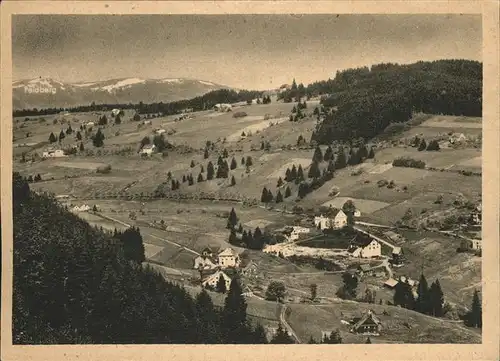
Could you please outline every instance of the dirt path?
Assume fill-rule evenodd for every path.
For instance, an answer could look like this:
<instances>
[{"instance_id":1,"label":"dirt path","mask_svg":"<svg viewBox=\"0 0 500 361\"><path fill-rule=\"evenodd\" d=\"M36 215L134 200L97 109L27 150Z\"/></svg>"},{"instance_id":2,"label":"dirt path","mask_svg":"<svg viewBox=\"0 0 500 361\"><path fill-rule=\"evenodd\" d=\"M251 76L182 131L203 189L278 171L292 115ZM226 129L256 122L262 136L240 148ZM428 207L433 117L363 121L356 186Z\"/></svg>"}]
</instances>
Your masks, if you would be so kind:
<instances>
[{"instance_id":1,"label":"dirt path","mask_svg":"<svg viewBox=\"0 0 500 361\"><path fill-rule=\"evenodd\" d=\"M297 335L293 329L288 323L286 319L286 313L289 308L287 305L283 304L281 309L280 316L280 321L285 328L289 335L290 335L297 341L295 342L300 344L301 342Z\"/></svg>"}]
</instances>

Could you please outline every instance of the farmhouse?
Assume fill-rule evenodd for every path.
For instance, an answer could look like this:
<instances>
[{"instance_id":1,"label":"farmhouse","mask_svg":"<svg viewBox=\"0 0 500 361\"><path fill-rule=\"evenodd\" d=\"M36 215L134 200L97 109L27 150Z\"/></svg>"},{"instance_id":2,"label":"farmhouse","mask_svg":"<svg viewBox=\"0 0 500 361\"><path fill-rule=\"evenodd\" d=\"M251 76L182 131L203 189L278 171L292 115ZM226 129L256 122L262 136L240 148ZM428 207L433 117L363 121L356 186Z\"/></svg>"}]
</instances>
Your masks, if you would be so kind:
<instances>
[{"instance_id":1,"label":"farmhouse","mask_svg":"<svg viewBox=\"0 0 500 361\"><path fill-rule=\"evenodd\" d=\"M152 123L152 121L150 120L144 120L143 123L145 125L151 125Z\"/></svg>"},{"instance_id":2,"label":"farmhouse","mask_svg":"<svg viewBox=\"0 0 500 361\"><path fill-rule=\"evenodd\" d=\"M220 277L222 276L224 278L226 285L226 289L230 289L231 279L227 274L222 271L218 271L205 278L202 282L202 286L205 287L214 288L216 287Z\"/></svg>"},{"instance_id":3,"label":"farmhouse","mask_svg":"<svg viewBox=\"0 0 500 361\"><path fill-rule=\"evenodd\" d=\"M404 256L401 248L399 247L394 247L392 251L392 258L388 261L394 266L399 266L403 265L404 260Z\"/></svg>"},{"instance_id":4,"label":"farmhouse","mask_svg":"<svg viewBox=\"0 0 500 361\"><path fill-rule=\"evenodd\" d=\"M310 233L310 229L305 227L295 226L294 226L287 229L283 232L286 236L288 241L294 241L298 240L300 235Z\"/></svg>"},{"instance_id":5,"label":"farmhouse","mask_svg":"<svg viewBox=\"0 0 500 361\"><path fill-rule=\"evenodd\" d=\"M74 206L72 209L73 212L84 212L90 210L90 206L89 206L85 204L84 205L78 206Z\"/></svg>"},{"instance_id":6,"label":"farmhouse","mask_svg":"<svg viewBox=\"0 0 500 361\"><path fill-rule=\"evenodd\" d=\"M87 127L92 127L96 124L93 122L88 122L84 124L86 128Z\"/></svg>"},{"instance_id":7,"label":"farmhouse","mask_svg":"<svg viewBox=\"0 0 500 361\"><path fill-rule=\"evenodd\" d=\"M221 268L225 268L234 267L234 268L239 267L240 263L240 259L239 255L234 252L231 248L226 248L226 249L219 253L218 256L218 264Z\"/></svg>"},{"instance_id":8,"label":"farmhouse","mask_svg":"<svg viewBox=\"0 0 500 361\"><path fill-rule=\"evenodd\" d=\"M250 261L241 271L244 276L251 277L255 277L257 273L258 269L256 262Z\"/></svg>"},{"instance_id":9,"label":"farmhouse","mask_svg":"<svg viewBox=\"0 0 500 361\"><path fill-rule=\"evenodd\" d=\"M395 288L395 287L398 283L398 281L392 278L390 278L384 282L384 286L391 289Z\"/></svg>"},{"instance_id":10,"label":"farmhouse","mask_svg":"<svg viewBox=\"0 0 500 361\"><path fill-rule=\"evenodd\" d=\"M453 133L449 138L449 143L452 144L464 142L467 138L466 137L463 133Z\"/></svg>"},{"instance_id":11,"label":"farmhouse","mask_svg":"<svg viewBox=\"0 0 500 361\"><path fill-rule=\"evenodd\" d=\"M112 116L115 117L120 114L121 110L119 109L113 109L111 112Z\"/></svg>"},{"instance_id":12,"label":"farmhouse","mask_svg":"<svg viewBox=\"0 0 500 361\"><path fill-rule=\"evenodd\" d=\"M368 258L381 256L381 246L379 242L367 236L363 236L357 235L351 242L350 247L349 245L348 251L351 255L353 257Z\"/></svg>"},{"instance_id":13,"label":"farmhouse","mask_svg":"<svg viewBox=\"0 0 500 361\"><path fill-rule=\"evenodd\" d=\"M202 251L202 256L207 257L214 258L218 251L219 251L220 247L216 247L206 246Z\"/></svg>"},{"instance_id":14,"label":"farmhouse","mask_svg":"<svg viewBox=\"0 0 500 361\"><path fill-rule=\"evenodd\" d=\"M164 129L158 129L154 132L159 135L162 134L163 134L167 131Z\"/></svg>"},{"instance_id":15,"label":"farmhouse","mask_svg":"<svg viewBox=\"0 0 500 361\"><path fill-rule=\"evenodd\" d=\"M361 277L365 275L368 275L372 273L371 268L369 264L362 264L358 266L356 270L356 273Z\"/></svg>"},{"instance_id":16,"label":"farmhouse","mask_svg":"<svg viewBox=\"0 0 500 361\"><path fill-rule=\"evenodd\" d=\"M214 109L215 111L226 112L232 111L232 107L231 104L227 104L223 103L224 104L216 104L214 107Z\"/></svg>"},{"instance_id":17,"label":"farmhouse","mask_svg":"<svg viewBox=\"0 0 500 361\"><path fill-rule=\"evenodd\" d=\"M314 223L316 227L322 230L327 229L338 229L342 228L347 225L347 215L341 210L333 210L331 217L326 217L322 215L318 216L314 218Z\"/></svg>"},{"instance_id":18,"label":"farmhouse","mask_svg":"<svg viewBox=\"0 0 500 361\"><path fill-rule=\"evenodd\" d=\"M192 268L199 270L213 270L217 268L217 265L215 261L209 257L201 255L194 259L194 267Z\"/></svg>"},{"instance_id":19,"label":"farmhouse","mask_svg":"<svg viewBox=\"0 0 500 361\"><path fill-rule=\"evenodd\" d=\"M463 239L461 242L461 246L462 250L471 250L478 251L482 249L482 240L480 239Z\"/></svg>"},{"instance_id":20,"label":"farmhouse","mask_svg":"<svg viewBox=\"0 0 500 361\"><path fill-rule=\"evenodd\" d=\"M42 155L43 158L49 158L60 157L64 157L65 155L63 150L59 149L55 150L56 149L48 149L48 150L43 152Z\"/></svg>"},{"instance_id":21,"label":"farmhouse","mask_svg":"<svg viewBox=\"0 0 500 361\"><path fill-rule=\"evenodd\" d=\"M353 320L354 324L352 328L351 327L351 332L360 334L379 335L382 328L381 321L374 315L373 311L369 310L359 319Z\"/></svg>"},{"instance_id":22,"label":"farmhouse","mask_svg":"<svg viewBox=\"0 0 500 361\"><path fill-rule=\"evenodd\" d=\"M141 151L142 154L151 155L153 154L156 148L157 147L153 144L148 144L143 147Z\"/></svg>"},{"instance_id":23,"label":"farmhouse","mask_svg":"<svg viewBox=\"0 0 500 361\"><path fill-rule=\"evenodd\" d=\"M356 218L361 217L361 213L360 210L356 209L355 210L353 214L355 218L356 216Z\"/></svg>"}]
</instances>

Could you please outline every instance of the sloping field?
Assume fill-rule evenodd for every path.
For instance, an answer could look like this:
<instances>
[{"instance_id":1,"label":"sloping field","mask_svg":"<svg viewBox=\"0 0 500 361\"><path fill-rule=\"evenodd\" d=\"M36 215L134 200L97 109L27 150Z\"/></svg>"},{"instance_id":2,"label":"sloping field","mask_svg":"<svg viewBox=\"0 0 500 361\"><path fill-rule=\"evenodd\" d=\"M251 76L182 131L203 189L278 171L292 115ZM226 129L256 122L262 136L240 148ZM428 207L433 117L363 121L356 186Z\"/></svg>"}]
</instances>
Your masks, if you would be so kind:
<instances>
[{"instance_id":1,"label":"sloping field","mask_svg":"<svg viewBox=\"0 0 500 361\"><path fill-rule=\"evenodd\" d=\"M322 204L327 207L331 206L335 208L342 208L343 204L348 200L352 200L355 204L356 208L360 210L362 214L375 212L378 210L389 206L389 203L364 199L360 199L345 197L337 197L333 199Z\"/></svg>"},{"instance_id":2,"label":"sloping field","mask_svg":"<svg viewBox=\"0 0 500 361\"><path fill-rule=\"evenodd\" d=\"M344 343L362 343L366 342L366 336L349 333L349 326L342 324L341 320L348 321L354 317L361 317L362 313L371 308L381 320L383 327L380 336L371 336L375 343L390 343L394 342L403 343L481 343L481 335L475 330L466 328L459 323L436 319L411 311L394 307L343 302L330 305L299 305L294 304L290 306L292 311L289 318L289 323L301 339L308 340L310 335L319 341L322 331L331 331L339 328ZM390 315L383 315L385 309ZM405 327L405 322L412 328Z\"/></svg>"},{"instance_id":3,"label":"sloping field","mask_svg":"<svg viewBox=\"0 0 500 361\"><path fill-rule=\"evenodd\" d=\"M276 178L282 177L283 180L287 169L288 168L292 169L292 168L294 164L297 168L300 164L305 172L307 166L308 168L311 163L311 159L305 158L291 158L287 163L283 164L280 168L269 175L268 174L268 178ZM303 175L307 176L307 172Z\"/></svg>"},{"instance_id":4,"label":"sloping field","mask_svg":"<svg viewBox=\"0 0 500 361\"><path fill-rule=\"evenodd\" d=\"M157 246L152 244L146 243L144 243L145 253L146 258L151 258L153 257L161 251L165 247Z\"/></svg>"}]
</instances>

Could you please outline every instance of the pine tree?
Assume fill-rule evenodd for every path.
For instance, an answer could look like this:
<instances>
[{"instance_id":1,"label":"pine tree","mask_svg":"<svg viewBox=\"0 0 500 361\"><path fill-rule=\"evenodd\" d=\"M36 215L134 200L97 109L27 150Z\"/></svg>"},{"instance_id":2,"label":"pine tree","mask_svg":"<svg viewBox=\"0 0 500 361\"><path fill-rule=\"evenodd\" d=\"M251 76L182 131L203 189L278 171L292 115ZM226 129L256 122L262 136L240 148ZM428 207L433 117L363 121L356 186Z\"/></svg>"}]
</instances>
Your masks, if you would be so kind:
<instances>
[{"instance_id":1,"label":"pine tree","mask_svg":"<svg viewBox=\"0 0 500 361\"><path fill-rule=\"evenodd\" d=\"M425 141L425 139L422 139L419 145L418 150L418 151L422 151L426 149L427 145Z\"/></svg>"},{"instance_id":2,"label":"pine tree","mask_svg":"<svg viewBox=\"0 0 500 361\"><path fill-rule=\"evenodd\" d=\"M238 228L238 232L240 233L243 233L243 227L241 223L240 223Z\"/></svg>"},{"instance_id":3,"label":"pine tree","mask_svg":"<svg viewBox=\"0 0 500 361\"><path fill-rule=\"evenodd\" d=\"M277 182L277 188L281 187L284 183L283 182L282 178L280 176Z\"/></svg>"},{"instance_id":4,"label":"pine tree","mask_svg":"<svg viewBox=\"0 0 500 361\"><path fill-rule=\"evenodd\" d=\"M276 202L277 204L283 202L283 197L280 191L278 189L278 192L276 196Z\"/></svg>"},{"instance_id":5,"label":"pine tree","mask_svg":"<svg viewBox=\"0 0 500 361\"><path fill-rule=\"evenodd\" d=\"M262 140L260 149L263 150L264 150L265 146L264 140L263 142Z\"/></svg>"},{"instance_id":6,"label":"pine tree","mask_svg":"<svg viewBox=\"0 0 500 361\"><path fill-rule=\"evenodd\" d=\"M70 124L66 131L67 136L68 135L72 134L73 131L71 126Z\"/></svg>"},{"instance_id":7,"label":"pine tree","mask_svg":"<svg viewBox=\"0 0 500 361\"><path fill-rule=\"evenodd\" d=\"M200 173L204 173L204 167L201 163L200 166Z\"/></svg>"},{"instance_id":8,"label":"pine tree","mask_svg":"<svg viewBox=\"0 0 500 361\"><path fill-rule=\"evenodd\" d=\"M330 335L324 335L323 338L322 343L325 344L341 344L342 342L342 338L340 334L340 332L338 329L330 333Z\"/></svg>"},{"instance_id":9,"label":"pine tree","mask_svg":"<svg viewBox=\"0 0 500 361\"><path fill-rule=\"evenodd\" d=\"M192 160L190 166L192 168L196 167L195 166L195 164L194 160Z\"/></svg>"},{"instance_id":10,"label":"pine tree","mask_svg":"<svg viewBox=\"0 0 500 361\"><path fill-rule=\"evenodd\" d=\"M296 179L297 177L297 169L295 165L293 165L290 175L290 181L292 181Z\"/></svg>"},{"instance_id":11,"label":"pine tree","mask_svg":"<svg viewBox=\"0 0 500 361\"><path fill-rule=\"evenodd\" d=\"M230 212L228 218L228 225L230 225L230 228L234 228L237 224L238 222L238 218L234 209L234 207L233 207Z\"/></svg>"},{"instance_id":12,"label":"pine tree","mask_svg":"<svg viewBox=\"0 0 500 361\"><path fill-rule=\"evenodd\" d=\"M104 144L103 140L105 139L105 138L99 127L98 130L94 137L93 138L93 145L96 147L102 147Z\"/></svg>"},{"instance_id":13,"label":"pine tree","mask_svg":"<svg viewBox=\"0 0 500 361\"><path fill-rule=\"evenodd\" d=\"M51 132L50 136L49 137L49 142L52 143L56 142L57 140L56 136Z\"/></svg>"},{"instance_id":14,"label":"pine tree","mask_svg":"<svg viewBox=\"0 0 500 361\"><path fill-rule=\"evenodd\" d=\"M201 336L199 342L203 342L209 344L215 344L220 342L221 334L220 336L219 328L218 315L214 307L212 300L207 292L204 288L196 297L195 305L196 317L199 322L198 327L200 331L199 333Z\"/></svg>"},{"instance_id":15,"label":"pine tree","mask_svg":"<svg viewBox=\"0 0 500 361\"><path fill-rule=\"evenodd\" d=\"M265 186L262 191L261 200L262 203L267 203L268 195L267 189Z\"/></svg>"},{"instance_id":16,"label":"pine tree","mask_svg":"<svg viewBox=\"0 0 500 361\"><path fill-rule=\"evenodd\" d=\"M190 186L194 184L194 180L192 175L191 173L188 177L188 185Z\"/></svg>"},{"instance_id":17,"label":"pine tree","mask_svg":"<svg viewBox=\"0 0 500 361\"><path fill-rule=\"evenodd\" d=\"M345 153L343 148L341 146L340 148L337 155L335 163L335 169L338 170L346 167L347 164L346 159Z\"/></svg>"},{"instance_id":18,"label":"pine tree","mask_svg":"<svg viewBox=\"0 0 500 361\"><path fill-rule=\"evenodd\" d=\"M61 141L65 138L65 134L63 130L61 130L59 136L59 141Z\"/></svg>"},{"instance_id":19,"label":"pine tree","mask_svg":"<svg viewBox=\"0 0 500 361\"><path fill-rule=\"evenodd\" d=\"M236 184L236 183L235 179L234 174L231 179L231 186L235 186Z\"/></svg>"},{"instance_id":20,"label":"pine tree","mask_svg":"<svg viewBox=\"0 0 500 361\"><path fill-rule=\"evenodd\" d=\"M226 288L226 283L224 278L221 273L221 275L219 277L218 281L216 285L216 291L220 293L226 293L227 289Z\"/></svg>"},{"instance_id":21,"label":"pine tree","mask_svg":"<svg viewBox=\"0 0 500 361\"><path fill-rule=\"evenodd\" d=\"M249 167L253 165L253 162L251 156L247 156L246 160L245 165Z\"/></svg>"},{"instance_id":22,"label":"pine tree","mask_svg":"<svg viewBox=\"0 0 500 361\"><path fill-rule=\"evenodd\" d=\"M442 317L443 315L444 296L438 279L432 283L429 291L430 305L431 305L430 310L430 315L437 317Z\"/></svg>"},{"instance_id":23,"label":"pine tree","mask_svg":"<svg viewBox=\"0 0 500 361\"><path fill-rule=\"evenodd\" d=\"M182 183L185 183L187 180L186 175L183 175L182 178Z\"/></svg>"},{"instance_id":24,"label":"pine tree","mask_svg":"<svg viewBox=\"0 0 500 361\"><path fill-rule=\"evenodd\" d=\"M246 158L242 157L241 163L244 167L245 163L245 159Z\"/></svg>"},{"instance_id":25,"label":"pine tree","mask_svg":"<svg viewBox=\"0 0 500 361\"><path fill-rule=\"evenodd\" d=\"M468 314L466 318L466 323L468 327L482 328L482 306L478 291L476 289L474 292L471 308L471 310Z\"/></svg>"},{"instance_id":26,"label":"pine tree","mask_svg":"<svg viewBox=\"0 0 500 361\"><path fill-rule=\"evenodd\" d=\"M417 294L418 292L418 294L415 305L415 310L421 313L428 314L430 311L430 300L429 287L426 279L424 275L422 274L419 282Z\"/></svg>"},{"instance_id":27,"label":"pine tree","mask_svg":"<svg viewBox=\"0 0 500 361\"><path fill-rule=\"evenodd\" d=\"M324 154L323 159L325 161L331 161L329 160L333 159L333 151L331 147L332 146L328 146Z\"/></svg>"},{"instance_id":28,"label":"pine tree","mask_svg":"<svg viewBox=\"0 0 500 361\"><path fill-rule=\"evenodd\" d=\"M294 344L295 342L293 338L289 335L287 331L285 331L280 323L276 332L270 342L272 344Z\"/></svg>"},{"instance_id":29,"label":"pine tree","mask_svg":"<svg viewBox=\"0 0 500 361\"><path fill-rule=\"evenodd\" d=\"M249 328L246 312L247 306L239 280L236 277L232 279L229 291L224 304L224 308L222 314L222 328L224 343L232 344L237 343L243 343L248 340Z\"/></svg>"},{"instance_id":30,"label":"pine tree","mask_svg":"<svg viewBox=\"0 0 500 361\"><path fill-rule=\"evenodd\" d=\"M291 172L289 168L288 167L285 173L285 181L289 182L292 181L291 176Z\"/></svg>"},{"instance_id":31,"label":"pine tree","mask_svg":"<svg viewBox=\"0 0 500 361\"><path fill-rule=\"evenodd\" d=\"M83 140L82 139L82 137L80 131L77 131L76 135L76 139L79 141Z\"/></svg>"},{"instance_id":32,"label":"pine tree","mask_svg":"<svg viewBox=\"0 0 500 361\"><path fill-rule=\"evenodd\" d=\"M297 178L299 182L305 180L303 169L300 163L297 170L297 175L296 180Z\"/></svg>"},{"instance_id":33,"label":"pine tree","mask_svg":"<svg viewBox=\"0 0 500 361\"><path fill-rule=\"evenodd\" d=\"M126 259L133 261L139 264L145 261L145 251L143 241L139 228L131 227L126 230L122 233L120 238L123 245L124 255Z\"/></svg>"},{"instance_id":34,"label":"pine tree","mask_svg":"<svg viewBox=\"0 0 500 361\"><path fill-rule=\"evenodd\" d=\"M283 197L287 198L291 196L291 190L288 185L285 191L285 196Z\"/></svg>"},{"instance_id":35,"label":"pine tree","mask_svg":"<svg viewBox=\"0 0 500 361\"><path fill-rule=\"evenodd\" d=\"M323 161L323 155L321 150L319 146L318 145L315 149L312 160L315 162L319 163Z\"/></svg>"},{"instance_id":36,"label":"pine tree","mask_svg":"<svg viewBox=\"0 0 500 361\"><path fill-rule=\"evenodd\" d=\"M233 170L236 168L237 168L237 163L234 157L233 157L231 161L230 169Z\"/></svg>"},{"instance_id":37,"label":"pine tree","mask_svg":"<svg viewBox=\"0 0 500 361\"><path fill-rule=\"evenodd\" d=\"M212 180L214 176L214 167L211 161L210 160L207 166L207 180Z\"/></svg>"},{"instance_id":38,"label":"pine tree","mask_svg":"<svg viewBox=\"0 0 500 361\"><path fill-rule=\"evenodd\" d=\"M322 175L321 174L318 163L315 161L314 160L309 169L308 176L310 178L318 178Z\"/></svg>"},{"instance_id":39,"label":"pine tree","mask_svg":"<svg viewBox=\"0 0 500 361\"><path fill-rule=\"evenodd\" d=\"M273 201L274 197L272 192L270 191L272 190L268 190L267 192L266 203L269 203Z\"/></svg>"},{"instance_id":40,"label":"pine tree","mask_svg":"<svg viewBox=\"0 0 500 361\"><path fill-rule=\"evenodd\" d=\"M208 148L205 148L204 153L204 159L208 159L209 155Z\"/></svg>"},{"instance_id":41,"label":"pine tree","mask_svg":"<svg viewBox=\"0 0 500 361\"><path fill-rule=\"evenodd\" d=\"M197 179L197 182L200 183L204 181L203 174L200 172Z\"/></svg>"},{"instance_id":42,"label":"pine tree","mask_svg":"<svg viewBox=\"0 0 500 361\"><path fill-rule=\"evenodd\" d=\"M223 152L223 158L228 158L229 155L227 149L224 149Z\"/></svg>"}]
</instances>

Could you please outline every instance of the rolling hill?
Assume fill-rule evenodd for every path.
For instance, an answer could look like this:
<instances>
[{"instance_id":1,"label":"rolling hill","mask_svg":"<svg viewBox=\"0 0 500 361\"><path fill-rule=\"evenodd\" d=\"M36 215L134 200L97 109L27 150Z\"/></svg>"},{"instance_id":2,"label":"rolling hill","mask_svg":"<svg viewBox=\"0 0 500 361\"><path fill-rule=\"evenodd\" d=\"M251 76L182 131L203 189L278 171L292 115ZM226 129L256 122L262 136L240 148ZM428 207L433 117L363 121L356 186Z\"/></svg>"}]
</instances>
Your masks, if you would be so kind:
<instances>
[{"instance_id":1,"label":"rolling hill","mask_svg":"<svg viewBox=\"0 0 500 361\"><path fill-rule=\"evenodd\" d=\"M13 109L21 109L50 107L71 107L94 102L98 104L107 103L137 103L168 102L196 97L217 89L222 89L227 87L207 81L181 78L150 79L136 78L124 78L92 82L66 83L50 78L37 78L33 79L20 80L13 82Z\"/></svg>"}]
</instances>

